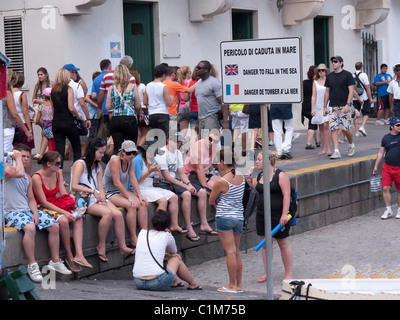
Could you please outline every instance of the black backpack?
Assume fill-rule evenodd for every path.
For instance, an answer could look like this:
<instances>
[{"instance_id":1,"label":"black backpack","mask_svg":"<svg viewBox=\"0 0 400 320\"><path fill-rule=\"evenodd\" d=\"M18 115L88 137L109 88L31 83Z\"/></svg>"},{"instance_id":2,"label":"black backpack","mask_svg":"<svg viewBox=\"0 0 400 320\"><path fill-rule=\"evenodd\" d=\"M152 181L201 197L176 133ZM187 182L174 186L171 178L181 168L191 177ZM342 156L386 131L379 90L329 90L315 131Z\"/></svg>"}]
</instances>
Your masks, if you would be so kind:
<instances>
[{"instance_id":1,"label":"black backpack","mask_svg":"<svg viewBox=\"0 0 400 320\"><path fill-rule=\"evenodd\" d=\"M359 96L360 96L364 93L365 87L361 80L360 81L359 74L355 73L354 73L355 77L355 87L354 89Z\"/></svg>"},{"instance_id":2,"label":"black backpack","mask_svg":"<svg viewBox=\"0 0 400 320\"><path fill-rule=\"evenodd\" d=\"M244 226L247 226L248 221L251 216L255 210L257 206L260 195L256 189L252 186L253 185L246 180L245 179L245 183L243 199L242 201L243 203L244 212L243 210L244 220Z\"/></svg>"}]
</instances>

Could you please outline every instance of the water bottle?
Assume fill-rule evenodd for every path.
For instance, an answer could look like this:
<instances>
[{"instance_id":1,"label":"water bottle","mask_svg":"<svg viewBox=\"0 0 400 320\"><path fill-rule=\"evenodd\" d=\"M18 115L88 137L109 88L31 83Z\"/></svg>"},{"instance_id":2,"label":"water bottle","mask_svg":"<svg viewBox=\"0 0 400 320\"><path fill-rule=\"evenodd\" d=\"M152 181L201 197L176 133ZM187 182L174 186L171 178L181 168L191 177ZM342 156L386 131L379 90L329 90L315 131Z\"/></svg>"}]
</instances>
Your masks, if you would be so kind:
<instances>
[{"instance_id":1,"label":"water bottle","mask_svg":"<svg viewBox=\"0 0 400 320\"><path fill-rule=\"evenodd\" d=\"M158 184L160 181L160 175L158 170L156 171L155 171L153 179L155 184Z\"/></svg>"},{"instance_id":2,"label":"water bottle","mask_svg":"<svg viewBox=\"0 0 400 320\"><path fill-rule=\"evenodd\" d=\"M80 216L81 218L81 215L79 211L77 210L73 212L72 215L76 221Z\"/></svg>"}]
</instances>

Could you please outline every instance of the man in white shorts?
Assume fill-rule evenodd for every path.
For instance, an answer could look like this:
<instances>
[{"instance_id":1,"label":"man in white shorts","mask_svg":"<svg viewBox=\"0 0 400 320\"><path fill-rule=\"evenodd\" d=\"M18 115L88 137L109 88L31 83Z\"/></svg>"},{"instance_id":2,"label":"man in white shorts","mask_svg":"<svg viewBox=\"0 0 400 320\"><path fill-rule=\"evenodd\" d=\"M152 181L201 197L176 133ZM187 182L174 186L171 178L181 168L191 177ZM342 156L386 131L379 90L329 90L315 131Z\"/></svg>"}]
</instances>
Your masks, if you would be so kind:
<instances>
[{"instance_id":1,"label":"man in white shorts","mask_svg":"<svg viewBox=\"0 0 400 320\"><path fill-rule=\"evenodd\" d=\"M350 129L351 123L351 107L355 82L351 73L343 69L343 58L340 56L333 56L331 61L334 71L328 74L325 84L326 89L324 99L324 116L328 115L328 101L331 108L329 112L329 124L334 150L333 154L330 157L330 159L338 159L342 157L339 151L339 134L341 127L348 140L349 146L347 155L350 157L355 155L355 147L353 141L353 136Z\"/></svg>"}]
</instances>

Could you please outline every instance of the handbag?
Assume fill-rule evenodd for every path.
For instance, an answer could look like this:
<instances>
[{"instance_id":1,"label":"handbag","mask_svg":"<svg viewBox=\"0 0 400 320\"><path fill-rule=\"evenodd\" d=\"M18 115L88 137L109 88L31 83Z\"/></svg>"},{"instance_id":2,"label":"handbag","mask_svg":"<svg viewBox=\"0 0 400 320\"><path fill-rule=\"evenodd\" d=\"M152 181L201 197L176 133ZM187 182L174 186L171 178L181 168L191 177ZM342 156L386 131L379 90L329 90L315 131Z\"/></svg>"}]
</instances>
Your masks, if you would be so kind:
<instances>
[{"instance_id":1,"label":"handbag","mask_svg":"<svg viewBox=\"0 0 400 320\"><path fill-rule=\"evenodd\" d=\"M250 104L245 104L242 110L242 113L246 114L250 114Z\"/></svg>"},{"instance_id":2,"label":"handbag","mask_svg":"<svg viewBox=\"0 0 400 320\"><path fill-rule=\"evenodd\" d=\"M88 130L84 121L79 119L74 116L74 125L78 130L80 136L86 136L88 134Z\"/></svg>"},{"instance_id":3,"label":"handbag","mask_svg":"<svg viewBox=\"0 0 400 320\"><path fill-rule=\"evenodd\" d=\"M172 184L166 181L164 181L154 182L154 179L153 182L153 187L155 187L165 189L170 191L174 193L175 193L175 190Z\"/></svg>"},{"instance_id":4,"label":"handbag","mask_svg":"<svg viewBox=\"0 0 400 320\"><path fill-rule=\"evenodd\" d=\"M86 201L86 205L89 205L89 202L92 195L91 193L81 192L77 191L73 191L72 194L74 194L75 198L76 205L77 204L78 204L80 199L82 199L85 203ZM88 188L92 188L91 187L85 184L81 183L78 184Z\"/></svg>"}]
</instances>

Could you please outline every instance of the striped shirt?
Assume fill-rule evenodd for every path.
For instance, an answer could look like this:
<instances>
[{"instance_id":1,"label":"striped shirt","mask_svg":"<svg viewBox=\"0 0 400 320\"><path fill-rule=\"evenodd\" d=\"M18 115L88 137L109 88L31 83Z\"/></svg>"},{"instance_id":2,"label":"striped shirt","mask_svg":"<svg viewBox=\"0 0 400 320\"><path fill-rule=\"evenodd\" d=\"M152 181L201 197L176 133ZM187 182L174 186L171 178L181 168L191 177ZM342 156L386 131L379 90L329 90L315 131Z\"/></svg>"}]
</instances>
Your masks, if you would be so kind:
<instances>
[{"instance_id":1,"label":"striped shirt","mask_svg":"<svg viewBox=\"0 0 400 320\"><path fill-rule=\"evenodd\" d=\"M229 189L226 193L221 193L219 196L219 201L216 208L216 217L235 219L240 220L244 220L243 213L244 208L243 207L243 201L245 181L243 176L243 182L237 186L230 183L226 179L222 178L228 183Z\"/></svg>"},{"instance_id":2,"label":"striped shirt","mask_svg":"<svg viewBox=\"0 0 400 320\"><path fill-rule=\"evenodd\" d=\"M114 84L114 70L112 70L105 74L101 82L100 86L100 90L107 90L108 87ZM132 84L136 84L136 81L134 77L132 76L131 75L130 81Z\"/></svg>"}]
</instances>

